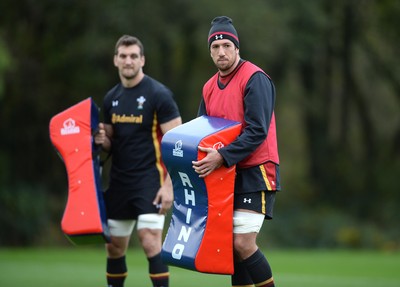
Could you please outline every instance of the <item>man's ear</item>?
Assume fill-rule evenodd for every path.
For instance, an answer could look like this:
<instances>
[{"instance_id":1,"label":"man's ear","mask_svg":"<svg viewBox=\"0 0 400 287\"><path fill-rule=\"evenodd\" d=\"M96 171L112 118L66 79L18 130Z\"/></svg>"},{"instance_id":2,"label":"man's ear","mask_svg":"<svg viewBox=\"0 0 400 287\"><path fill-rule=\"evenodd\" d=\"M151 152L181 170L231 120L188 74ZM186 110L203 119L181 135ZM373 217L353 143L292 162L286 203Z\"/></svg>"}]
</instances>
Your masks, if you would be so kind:
<instances>
[{"instance_id":1,"label":"man's ear","mask_svg":"<svg viewBox=\"0 0 400 287\"><path fill-rule=\"evenodd\" d=\"M144 67L145 63L145 57L143 54L142 59L142 67Z\"/></svg>"}]
</instances>

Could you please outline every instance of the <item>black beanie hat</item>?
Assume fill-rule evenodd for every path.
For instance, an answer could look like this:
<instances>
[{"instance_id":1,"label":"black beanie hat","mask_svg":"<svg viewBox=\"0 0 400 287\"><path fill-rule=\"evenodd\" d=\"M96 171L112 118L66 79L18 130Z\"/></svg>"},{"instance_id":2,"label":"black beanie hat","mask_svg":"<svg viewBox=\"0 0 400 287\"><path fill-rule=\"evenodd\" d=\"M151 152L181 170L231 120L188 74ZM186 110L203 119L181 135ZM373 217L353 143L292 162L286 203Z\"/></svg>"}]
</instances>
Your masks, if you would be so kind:
<instances>
[{"instance_id":1,"label":"black beanie hat","mask_svg":"<svg viewBox=\"0 0 400 287\"><path fill-rule=\"evenodd\" d=\"M210 48L212 42L216 40L227 39L233 42L238 49L239 47L239 40L237 32L234 27L232 23L232 19L226 16L220 16L215 18L214 18L211 23L211 28L208 35L208 47Z\"/></svg>"}]
</instances>

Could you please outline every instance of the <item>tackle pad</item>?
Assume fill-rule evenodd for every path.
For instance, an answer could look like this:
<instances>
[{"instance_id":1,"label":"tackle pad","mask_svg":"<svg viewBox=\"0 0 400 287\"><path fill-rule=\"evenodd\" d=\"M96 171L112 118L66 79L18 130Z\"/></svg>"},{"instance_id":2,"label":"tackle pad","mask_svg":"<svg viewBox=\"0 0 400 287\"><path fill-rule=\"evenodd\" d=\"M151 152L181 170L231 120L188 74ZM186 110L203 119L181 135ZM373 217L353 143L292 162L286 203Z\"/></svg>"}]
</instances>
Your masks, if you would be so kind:
<instances>
[{"instance_id":1,"label":"tackle pad","mask_svg":"<svg viewBox=\"0 0 400 287\"><path fill-rule=\"evenodd\" d=\"M68 197L61 223L62 230L68 239L75 244L101 243L108 242L110 238L102 192L100 172L100 157L99 159L100 148L94 144L93 133L97 130L99 122L99 109L90 97L56 115L51 119L49 127L51 141L65 164L68 178Z\"/></svg>"},{"instance_id":2,"label":"tackle pad","mask_svg":"<svg viewBox=\"0 0 400 287\"><path fill-rule=\"evenodd\" d=\"M167 132L163 137L161 144L163 161L172 179L174 194L173 210L169 228L163 244L161 255L164 263L200 272L220 274L233 274L233 198L235 175L235 165L229 168L222 166L204 178L200 178L192 166L192 161L198 161L205 157L206 153L198 151L198 146L218 149L230 143L237 138L241 130L241 124L237 122L214 117L202 116L181 125Z\"/></svg>"}]
</instances>

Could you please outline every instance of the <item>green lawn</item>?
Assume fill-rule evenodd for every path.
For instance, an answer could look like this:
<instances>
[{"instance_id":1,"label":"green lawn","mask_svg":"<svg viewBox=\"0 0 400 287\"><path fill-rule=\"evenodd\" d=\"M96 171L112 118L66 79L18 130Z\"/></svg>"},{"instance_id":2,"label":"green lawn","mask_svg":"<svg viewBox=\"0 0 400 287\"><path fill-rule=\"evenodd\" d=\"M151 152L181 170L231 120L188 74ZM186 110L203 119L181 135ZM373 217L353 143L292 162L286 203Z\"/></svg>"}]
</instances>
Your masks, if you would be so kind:
<instances>
[{"instance_id":1,"label":"green lawn","mask_svg":"<svg viewBox=\"0 0 400 287\"><path fill-rule=\"evenodd\" d=\"M281 287L373 287L400 287L400 253L360 251L345 251L297 250L293 251L285 250L265 251L273 269L276 286ZM41 287L45 286L64 287L82 286L87 287L105 287L105 253L103 248L93 248L72 246L61 249L52 248L46 249L0 249L0 286L15 287ZM230 277L223 275L204 274L175 267L170 267L171 276L170 287L209 287L230 286ZM150 282L147 276L147 262L140 250L130 249L128 256L129 275L125 287L143 287L150 286Z\"/></svg>"}]
</instances>

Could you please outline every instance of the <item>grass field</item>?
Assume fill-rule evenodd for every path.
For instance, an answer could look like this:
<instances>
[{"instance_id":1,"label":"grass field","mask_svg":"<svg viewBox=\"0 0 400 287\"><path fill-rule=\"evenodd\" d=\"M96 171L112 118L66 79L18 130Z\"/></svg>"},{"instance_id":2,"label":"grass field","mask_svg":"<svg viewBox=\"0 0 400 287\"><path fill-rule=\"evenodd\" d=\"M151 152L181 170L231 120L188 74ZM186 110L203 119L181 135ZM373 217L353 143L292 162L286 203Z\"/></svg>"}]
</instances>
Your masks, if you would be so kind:
<instances>
[{"instance_id":1,"label":"grass field","mask_svg":"<svg viewBox=\"0 0 400 287\"><path fill-rule=\"evenodd\" d=\"M276 286L281 287L387 287L400 287L400 253L373 252L367 251L336 251L316 250L312 251L290 250L274 250L265 252L271 264L273 269ZM44 249L0 249L0 286L15 287L41 287L45 286L64 287L80 286L85 287L105 287L105 251L101 248L93 248L72 246L67 248L58 249L54 248ZM170 287L215 287L230 286L230 277L223 275L204 274L175 267L170 267L171 276ZM141 250L130 249L128 256L129 275L126 281L125 287L143 287L150 286L150 282L147 276L147 263Z\"/></svg>"}]
</instances>

